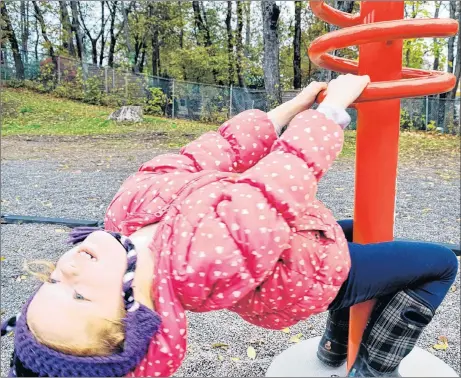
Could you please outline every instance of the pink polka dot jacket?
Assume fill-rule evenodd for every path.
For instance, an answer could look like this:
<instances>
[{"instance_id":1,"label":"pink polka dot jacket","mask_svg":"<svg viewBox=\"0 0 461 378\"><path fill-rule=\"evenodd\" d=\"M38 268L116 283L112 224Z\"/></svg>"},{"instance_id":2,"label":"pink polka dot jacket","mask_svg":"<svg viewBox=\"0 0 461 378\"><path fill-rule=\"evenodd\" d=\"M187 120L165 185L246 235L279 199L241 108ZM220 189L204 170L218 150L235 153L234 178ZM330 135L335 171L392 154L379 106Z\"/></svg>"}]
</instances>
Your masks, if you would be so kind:
<instances>
[{"instance_id":1,"label":"pink polka dot jacket","mask_svg":"<svg viewBox=\"0 0 461 378\"><path fill-rule=\"evenodd\" d=\"M258 110L247 110L222 125L217 132L209 132L182 148L179 153L158 156L142 165L139 170L125 181L108 208L105 223L107 229L129 235L138 229L160 221L156 234L150 245L155 261L154 281L152 286L155 308L162 318L162 327L153 339L145 358L130 375L135 376L171 376L180 365L186 352L187 326L185 310L201 312L223 309L233 311L252 324L271 329L282 329L327 309L347 277L350 267L350 259L345 236L329 210L316 197L318 181L329 168L342 149L343 133L341 127L314 109L301 112L290 123L285 133L279 139L267 114Z\"/></svg>"}]
</instances>

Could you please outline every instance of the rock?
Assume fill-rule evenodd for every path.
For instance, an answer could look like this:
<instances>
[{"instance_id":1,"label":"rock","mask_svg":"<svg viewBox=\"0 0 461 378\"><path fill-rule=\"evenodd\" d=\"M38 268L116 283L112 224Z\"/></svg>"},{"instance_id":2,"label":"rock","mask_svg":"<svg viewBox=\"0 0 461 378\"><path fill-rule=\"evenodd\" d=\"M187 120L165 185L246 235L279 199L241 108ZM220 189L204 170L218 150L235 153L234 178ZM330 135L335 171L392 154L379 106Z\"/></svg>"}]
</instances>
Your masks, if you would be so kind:
<instances>
[{"instance_id":1,"label":"rock","mask_svg":"<svg viewBox=\"0 0 461 378\"><path fill-rule=\"evenodd\" d=\"M124 106L119 109L115 111L109 116L108 120L113 120L117 122L143 122L143 110L141 106Z\"/></svg>"}]
</instances>

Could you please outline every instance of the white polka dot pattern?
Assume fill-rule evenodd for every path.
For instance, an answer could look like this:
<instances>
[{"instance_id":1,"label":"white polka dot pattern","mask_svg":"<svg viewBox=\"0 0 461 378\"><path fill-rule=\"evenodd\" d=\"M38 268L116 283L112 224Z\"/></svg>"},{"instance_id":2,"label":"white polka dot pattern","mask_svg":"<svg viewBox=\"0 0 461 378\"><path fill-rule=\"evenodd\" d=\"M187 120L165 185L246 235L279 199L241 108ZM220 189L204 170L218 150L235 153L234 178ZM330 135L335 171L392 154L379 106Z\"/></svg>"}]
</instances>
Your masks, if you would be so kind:
<instances>
[{"instance_id":1,"label":"white polka dot pattern","mask_svg":"<svg viewBox=\"0 0 461 378\"><path fill-rule=\"evenodd\" d=\"M131 376L170 376L178 369L185 355L187 330L185 310L208 311L226 308L237 313L249 322L266 328L279 329L292 325L316 313L326 310L346 278L350 268L350 260L344 234L329 210L316 198L317 182L329 168L342 148L343 133L340 127L315 110L304 111L294 118L285 133L278 139L271 123L264 112L253 110L243 112L226 123L216 132L209 132L181 149L180 153L158 156L142 165L140 170L126 180L108 208L105 223L107 229L121 232L128 236L139 228L163 220L151 245L156 265L154 275L155 308L162 317L162 329L153 340L147 355Z\"/></svg>"}]
</instances>

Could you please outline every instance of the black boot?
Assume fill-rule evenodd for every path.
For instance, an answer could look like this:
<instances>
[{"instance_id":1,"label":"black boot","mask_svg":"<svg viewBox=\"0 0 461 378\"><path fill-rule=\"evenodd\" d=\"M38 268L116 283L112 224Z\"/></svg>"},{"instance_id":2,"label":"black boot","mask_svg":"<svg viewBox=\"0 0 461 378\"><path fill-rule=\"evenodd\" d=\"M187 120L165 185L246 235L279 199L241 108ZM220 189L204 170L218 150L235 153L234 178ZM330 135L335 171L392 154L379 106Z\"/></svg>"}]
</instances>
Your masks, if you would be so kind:
<instances>
[{"instance_id":1,"label":"black boot","mask_svg":"<svg viewBox=\"0 0 461 378\"><path fill-rule=\"evenodd\" d=\"M433 312L427 306L404 291L401 291L394 295L379 299L373 311L363 337L357 358L348 375L350 377L379 377L384 376L388 377L399 376L398 369L400 363L413 349L424 328L429 324L433 316Z\"/></svg>"},{"instance_id":2,"label":"black boot","mask_svg":"<svg viewBox=\"0 0 461 378\"><path fill-rule=\"evenodd\" d=\"M339 367L346 361L347 357L348 338L349 316L350 308L334 311L330 311L328 317L325 330L319 345L317 353L317 356L321 362L330 367Z\"/></svg>"}]
</instances>

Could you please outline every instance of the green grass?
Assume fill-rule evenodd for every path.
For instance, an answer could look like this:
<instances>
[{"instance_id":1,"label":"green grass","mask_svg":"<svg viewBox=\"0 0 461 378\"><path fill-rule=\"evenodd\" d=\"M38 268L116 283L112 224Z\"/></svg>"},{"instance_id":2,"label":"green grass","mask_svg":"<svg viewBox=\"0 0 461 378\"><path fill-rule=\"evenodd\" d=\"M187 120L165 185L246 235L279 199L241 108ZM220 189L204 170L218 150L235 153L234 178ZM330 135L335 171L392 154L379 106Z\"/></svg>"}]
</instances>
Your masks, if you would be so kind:
<instances>
[{"instance_id":1,"label":"green grass","mask_svg":"<svg viewBox=\"0 0 461 378\"><path fill-rule=\"evenodd\" d=\"M22 89L16 89L2 88L2 137L43 135L48 136L83 136L140 133L161 133L167 146L173 148L179 147L207 131L216 129L219 125L213 125L190 121L147 116L143 123L119 124L106 119L114 109L106 107L90 105ZM400 158L410 159L416 162L423 162L433 159L444 159L441 157L453 157L459 160L460 144L459 137L416 132L403 132L400 137ZM352 131L346 131L345 140L342 157L351 157L355 155L356 132Z\"/></svg>"},{"instance_id":2,"label":"green grass","mask_svg":"<svg viewBox=\"0 0 461 378\"><path fill-rule=\"evenodd\" d=\"M183 120L175 120L145 115L145 122L139 123L120 124L106 119L114 109L106 107L90 105L69 100L36 93L28 90L2 88L2 128L1 133L2 137L42 135L49 136L79 136L121 134L147 132L165 133L166 139L180 139L176 141L181 142L185 134L191 134L187 138L198 136L205 132L215 128L218 126Z\"/></svg>"}]
</instances>

